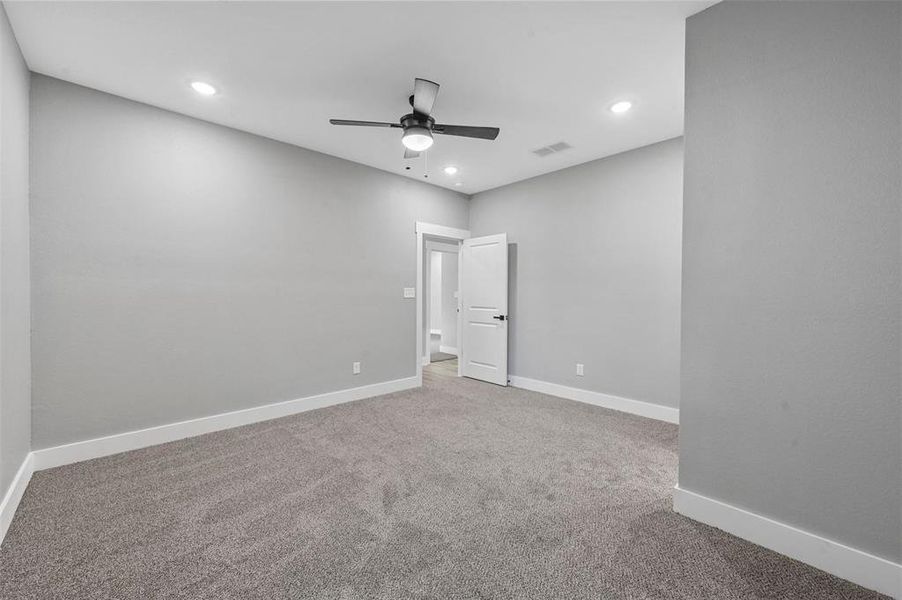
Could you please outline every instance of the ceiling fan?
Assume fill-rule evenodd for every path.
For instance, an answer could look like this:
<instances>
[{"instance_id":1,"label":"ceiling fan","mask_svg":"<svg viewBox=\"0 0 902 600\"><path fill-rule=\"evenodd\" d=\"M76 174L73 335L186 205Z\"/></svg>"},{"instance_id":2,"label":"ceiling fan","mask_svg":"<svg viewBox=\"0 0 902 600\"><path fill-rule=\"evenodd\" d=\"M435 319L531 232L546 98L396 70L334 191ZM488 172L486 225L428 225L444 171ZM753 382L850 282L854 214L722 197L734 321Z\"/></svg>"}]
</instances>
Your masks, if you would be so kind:
<instances>
[{"instance_id":1,"label":"ceiling fan","mask_svg":"<svg viewBox=\"0 0 902 600\"><path fill-rule=\"evenodd\" d=\"M413 95L408 98L414 112L402 116L397 123L352 120L330 119L330 123L336 125L399 128L403 129L402 142L406 149L404 159L415 158L433 145L433 134L449 135L492 140L496 139L500 131L499 128L437 124L431 114L440 85L431 81L416 77Z\"/></svg>"}]
</instances>

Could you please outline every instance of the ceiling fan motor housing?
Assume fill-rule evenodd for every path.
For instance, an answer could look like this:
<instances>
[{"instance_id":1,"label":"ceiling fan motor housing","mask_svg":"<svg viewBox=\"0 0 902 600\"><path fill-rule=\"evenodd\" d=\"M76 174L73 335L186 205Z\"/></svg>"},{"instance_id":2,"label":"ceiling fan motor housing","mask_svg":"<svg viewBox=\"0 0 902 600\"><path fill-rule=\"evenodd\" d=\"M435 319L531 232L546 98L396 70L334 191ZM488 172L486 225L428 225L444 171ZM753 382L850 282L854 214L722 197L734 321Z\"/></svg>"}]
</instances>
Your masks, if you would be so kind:
<instances>
[{"instance_id":1,"label":"ceiling fan motor housing","mask_svg":"<svg viewBox=\"0 0 902 600\"><path fill-rule=\"evenodd\" d=\"M400 123L405 132L408 128L415 127L425 128L431 131L435 121L432 117L416 113L411 113L401 117Z\"/></svg>"}]
</instances>

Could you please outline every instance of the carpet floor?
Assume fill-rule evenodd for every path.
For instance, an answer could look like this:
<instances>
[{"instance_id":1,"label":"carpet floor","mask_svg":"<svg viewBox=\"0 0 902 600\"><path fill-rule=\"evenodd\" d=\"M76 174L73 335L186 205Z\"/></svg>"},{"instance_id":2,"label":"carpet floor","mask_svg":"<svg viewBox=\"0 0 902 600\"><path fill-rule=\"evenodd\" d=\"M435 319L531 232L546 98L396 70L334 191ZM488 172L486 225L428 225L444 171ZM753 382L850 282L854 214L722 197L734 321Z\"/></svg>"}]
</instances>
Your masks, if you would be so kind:
<instances>
[{"instance_id":1,"label":"carpet floor","mask_svg":"<svg viewBox=\"0 0 902 600\"><path fill-rule=\"evenodd\" d=\"M158 599L530 599L870 599L883 597L674 513L670 507L677 469L677 426L525 391L427 373L424 387L35 473L0 551L0 599Z\"/></svg>"}]
</instances>

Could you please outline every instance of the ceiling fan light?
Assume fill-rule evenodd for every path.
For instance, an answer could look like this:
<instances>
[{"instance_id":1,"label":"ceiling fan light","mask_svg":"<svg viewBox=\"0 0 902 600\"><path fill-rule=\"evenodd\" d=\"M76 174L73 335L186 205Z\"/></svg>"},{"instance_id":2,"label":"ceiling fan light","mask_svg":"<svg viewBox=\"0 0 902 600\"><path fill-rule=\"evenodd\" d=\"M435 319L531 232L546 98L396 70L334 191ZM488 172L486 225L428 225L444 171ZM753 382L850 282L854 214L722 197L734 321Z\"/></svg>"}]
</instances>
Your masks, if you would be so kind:
<instances>
[{"instance_id":1,"label":"ceiling fan light","mask_svg":"<svg viewBox=\"0 0 902 600\"><path fill-rule=\"evenodd\" d=\"M415 126L406 129L402 137L402 144L411 151L420 152L427 150L433 143L433 138L431 133L428 128Z\"/></svg>"}]
</instances>

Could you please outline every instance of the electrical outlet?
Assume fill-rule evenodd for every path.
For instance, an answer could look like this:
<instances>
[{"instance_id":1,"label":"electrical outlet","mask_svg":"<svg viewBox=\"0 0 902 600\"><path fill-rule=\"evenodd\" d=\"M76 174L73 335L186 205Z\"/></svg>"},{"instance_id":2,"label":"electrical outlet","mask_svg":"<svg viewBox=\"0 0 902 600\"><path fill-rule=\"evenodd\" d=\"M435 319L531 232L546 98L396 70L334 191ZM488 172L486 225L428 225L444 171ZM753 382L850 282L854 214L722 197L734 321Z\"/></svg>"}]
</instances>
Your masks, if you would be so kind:
<instances>
[{"instance_id":1,"label":"electrical outlet","mask_svg":"<svg viewBox=\"0 0 902 600\"><path fill-rule=\"evenodd\" d=\"M581 363L577 363L576 366L576 375L579 376L584 376L584 365Z\"/></svg>"},{"instance_id":2,"label":"electrical outlet","mask_svg":"<svg viewBox=\"0 0 902 600\"><path fill-rule=\"evenodd\" d=\"M353 362L352 369L353 374L355 375L360 374L361 370L361 363L359 362Z\"/></svg>"}]
</instances>

